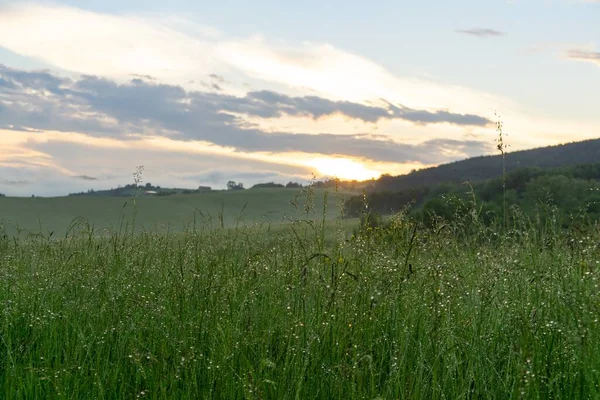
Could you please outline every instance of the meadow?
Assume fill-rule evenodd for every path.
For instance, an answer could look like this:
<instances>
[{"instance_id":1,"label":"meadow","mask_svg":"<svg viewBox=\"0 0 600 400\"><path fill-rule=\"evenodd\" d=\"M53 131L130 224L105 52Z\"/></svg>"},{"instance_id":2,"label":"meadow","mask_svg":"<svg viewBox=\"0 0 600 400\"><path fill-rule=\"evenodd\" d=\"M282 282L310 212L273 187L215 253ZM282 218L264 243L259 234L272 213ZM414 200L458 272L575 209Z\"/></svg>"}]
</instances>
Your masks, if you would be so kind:
<instances>
[{"instance_id":1,"label":"meadow","mask_svg":"<svg viewBox=\"0 0 600 400\"><path fill-rule=\"evenodd\" d=\"M401 212L380 225L341 220L332 200L308 191L297 201L296 214L277 223L190 224L178 231L136 230L134 215L139 224L146 216L142 199L137 214L128 215L128 223L98 235L87 223L79 222L63 236L0 234L0 397L10 399L58 398L63 399L205 399L347 399L594 398L600 397L600 229L594 221L575 221L567 231L554 217L556 210L547 209L545 215L523 215L515 209L508 224L483 225L476 208L450 223L440 220L428 228Z\"/></svg>"},{"instance_id":2,"label":"meadow","mask_svg":"<svg viewBox=\"0 0 600 400\"><path fill-rule=\"evenodd\" d=\"M206 193L166 196L143 196L143 190L139 191L140 195L132 197L111 197L77 196L44 198L40 197L30 198L0 197L0 218L8 234L14 235L20 232L27 234L36 233L46 235L64 236L75 221L83 219L99 232L119 230L126 224L134 223L137 231L148 230L155 232L182 231L195 223L199 226L230 227L241 224L277 224L297 214L297 208L293 205L301 191L297 189L267 188L238 191L215 191ZM340 215L342 202L349 194L341 192L330 193L328 204L329 209L328 218L333 218ZM314 189L312 193L314 201L324 203L325 189Z\"/></svg>"}]
</instances>

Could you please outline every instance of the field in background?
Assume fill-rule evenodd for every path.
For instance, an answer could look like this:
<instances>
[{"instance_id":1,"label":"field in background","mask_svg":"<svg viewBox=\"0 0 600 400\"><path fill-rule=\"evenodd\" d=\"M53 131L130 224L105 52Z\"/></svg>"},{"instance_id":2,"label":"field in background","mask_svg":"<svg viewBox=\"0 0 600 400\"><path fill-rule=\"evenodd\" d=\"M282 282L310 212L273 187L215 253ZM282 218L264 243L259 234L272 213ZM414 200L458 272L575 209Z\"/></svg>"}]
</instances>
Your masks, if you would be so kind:
<instances>
[{"instance_id":1,"label":"field in background","mask_svg":"<svg viewBox=\"0 0 600 400\"><path fill-rule=\"evenodd\" d=\"M219 191L206 193L166 196L139 196L135 198L137 213L135 222L137 229L168 230L181 231L196 220L197 227L231 227L237 224L279 223L290 217L297 217L303 213L302 204L295 207L291 202L302 193L300 189L279 189L255 189L239 191ZM55 235L63 236L75 218L82 217L95 227L97 231L107 228L118 229L122 220L131 224L134 211L132 198L119 197L71 196L52 198L0 198L0 222L4 221L7 233L13 235L17 230L17 226L27 232L48 234L53 231ZM339 217L341 210L341 201L349 196L341 192L336 193L329 190L327 202L327 219ZM325 193L324 189L312 189L315 204L322 208Z\"/></svg>"}]
</instances>

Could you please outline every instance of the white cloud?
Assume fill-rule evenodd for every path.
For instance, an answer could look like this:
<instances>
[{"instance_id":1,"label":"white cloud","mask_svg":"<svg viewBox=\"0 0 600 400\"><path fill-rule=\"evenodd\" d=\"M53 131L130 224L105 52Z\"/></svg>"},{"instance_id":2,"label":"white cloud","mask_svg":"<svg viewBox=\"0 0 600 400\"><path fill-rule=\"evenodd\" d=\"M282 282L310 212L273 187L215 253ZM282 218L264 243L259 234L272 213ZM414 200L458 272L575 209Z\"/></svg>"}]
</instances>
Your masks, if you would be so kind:
<instances>
[{"instance_id":1,"label":"white cloud","mask_svg":"<svg viewBox=\"0 0 600 400\"><path fill-rule=\"evenodd\" d=\"M18 54L35 58L69 71L113 77L140 74L163 77L168 80L194 76L211 71L216 65L213 55L213 50L207 41L175 31L166 24L161 25L139 18L96 13L68 7L33 5L0 7L0 45Z\"/></svg>"},{"instance_id":2,"label":"white cloud","mask_svg":"<svg viewBox=\"0 0 600 400\"><path fill-rule=\"evenodd\" d=\"M113 78L130 79L132 74L151 75L165 82L204 90L198 79L208 79L208 74L217 73L238 84L225 87L230 94L243 95L249 90L240 83L248 82L257 89L272 89L289 94L315 94L336 100L381 104L381 98L417 109L446 109L454 113L472 113L493 119L493 111L497 110L533 125L542 120L536 110L528 109L510 99L460 86L443 83L431 79L398 77L380 65L362 57L326 44L305 42L293 44L269 41L260 36L240 39L228 38L212 28L199 26L179 15L162 17L142 17L104 14L69 7L30 5L0 7L0 46L19 54L38 59L62 69L84 74L94 74Z\"/></svg>"},{"instance_id":3,"label":"white cloud","mask_svg":"<svg viewBox=\"0 0 600 400\"><path fill-rule=\"evenodd\" d=\"M259 36L239 39L227 38L212 28L199 26L178 16L167 16L163 18L102 14L69 7L28 4L24 5L0 7L0 45L18 54L34 58L68 71L117 78L130 78L131 74L153 75L164 82L189 86L191 80L196 85L209 74L215 72L239 83L246 81L262 86L274 85L278 90L292 94L317 93L331 98L352 101L377 101L381 98L415 108L448 108L453 112L482 114L496 107L507 108L510 104L509 100L465 88L422 79L398 78L383 67L362 57L324 43L273 43ZM229 90L244 91L241 86Z\"/></svg>"},{"instance_id":4,"label":"white cloud","mask_svg":"<svg viewBox=\"0 0 600 400\"><path fill-rule=\"evenodd\" d=\"M567 52L565 56L567 58L573 60L592 63L600 67L600 52L595 51L591 51L579 49L572 49Z\"/></svg>"}]
</instances>

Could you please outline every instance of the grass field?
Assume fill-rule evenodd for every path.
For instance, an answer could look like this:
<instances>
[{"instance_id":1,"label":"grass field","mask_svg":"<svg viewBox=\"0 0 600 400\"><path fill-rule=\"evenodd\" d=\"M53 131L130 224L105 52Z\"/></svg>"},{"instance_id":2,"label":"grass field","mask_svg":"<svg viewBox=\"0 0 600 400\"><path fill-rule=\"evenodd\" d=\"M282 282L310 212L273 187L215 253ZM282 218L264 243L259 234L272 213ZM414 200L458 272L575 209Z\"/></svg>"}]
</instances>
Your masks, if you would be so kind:
<instances>
[{"instance_id":1,"label":"grass field","mask_svg":"<svg viewBox=\"0 0 600 400\"><path fill-rule=\"evenodd\" d=\"M254 189L242 191L218 191L206 193L155 197L149 196L136 197L136 227L140 230L164 231L168 229L181 231L195 220L198 227L231 227L237 224L279 223L302 212L291 203L302 192L298 189ZM119 229L122 221L131 223L134 210L132 198L114 197L74 196L51 198L28 198L0 197L0 222L4 221L7 233L14 234L20 229L29 232L49 234L51 232L59 236L64 236L74 219L80 217L89 222L98 231L108 228ZM341 192L328 194L328 219L339 216L341 209L341 202L347 195ZM313 190L315 204L323 204L324 190Z\"/></svg>"},{"instance_id":2,"label":"grass field","mask_svg":"<svg viewBox=\"0 0 600 400\"><path fill-rule=\"evenodd\" d=\"M71 399L181 398L320 399L598 398L600 394L600 232L597 225L579 225L571 231L563 231L549 219L544 224L522 217L508 230L485 227L470 215L457 222L427 229L404 217L395 217L388 226L353 231L339 221L320 218L318 210L308 208L306 216L274 226L244 226L173 232L136 232L122 229L101 237L83 229L57 240L41 236L0 237L0 397L8 399L58 398ZM140 219L145 202L140 201Z\"/></svg>"}]
</instances>

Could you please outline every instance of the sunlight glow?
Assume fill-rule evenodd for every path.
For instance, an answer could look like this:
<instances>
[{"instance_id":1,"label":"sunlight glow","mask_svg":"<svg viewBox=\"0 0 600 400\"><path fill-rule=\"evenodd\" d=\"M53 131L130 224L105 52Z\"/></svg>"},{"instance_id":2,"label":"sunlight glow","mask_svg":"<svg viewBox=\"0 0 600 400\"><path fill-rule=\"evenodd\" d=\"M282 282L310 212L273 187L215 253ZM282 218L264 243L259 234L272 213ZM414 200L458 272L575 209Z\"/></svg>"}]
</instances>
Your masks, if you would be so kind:
<instances>
[{"instance_id":1,"label":"sunlight glow","mask_svg":"<svg viewBox=\"0 0 600 400\"><path fill-rule=\"evenodd\" d=\"M362 181L377 178L381 175L381 171L372 170L365 167L362 163L346 158L315 158L306 162L306 165L316 168L321 175L336 177L343 180L355 180Z\"/></svg>"}]
</instances>

